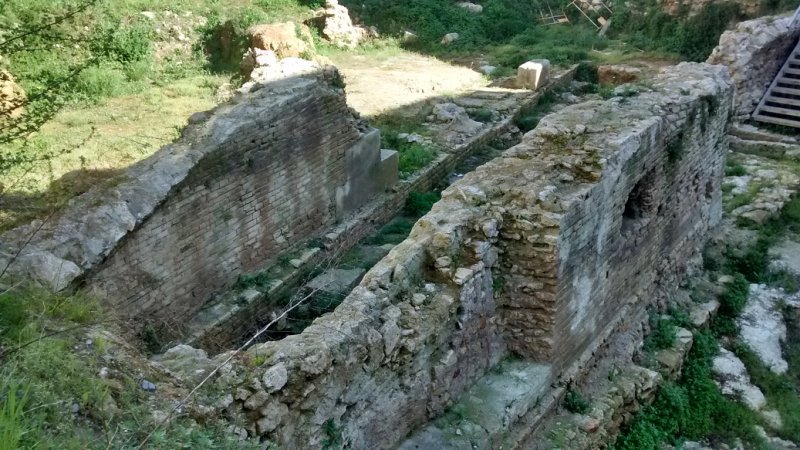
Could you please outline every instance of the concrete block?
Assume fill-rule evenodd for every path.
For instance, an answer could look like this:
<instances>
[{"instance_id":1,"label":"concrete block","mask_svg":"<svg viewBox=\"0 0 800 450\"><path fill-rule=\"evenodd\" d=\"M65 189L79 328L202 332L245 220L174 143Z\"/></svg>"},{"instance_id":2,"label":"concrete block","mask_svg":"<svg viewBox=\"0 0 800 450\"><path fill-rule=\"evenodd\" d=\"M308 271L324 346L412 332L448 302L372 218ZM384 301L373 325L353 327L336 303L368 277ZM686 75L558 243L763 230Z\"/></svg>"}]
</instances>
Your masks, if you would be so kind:
<instances>
[{"instance_id":1,"label":"concrete block","mask_svg":"<svg viewBox=\"0 0 800 450\"><path fill-rule=\"evenodd\" d=\"M394 186L399 180L399 155L397 151L393 150L381 149L381 160L375 175L378 181L379 189L384 190Z\"/></svg>"},{"instance_id":2,"label":"concrete block","mask_svg":"<svg viewBox=\"0 0 800 450\"><path fill-rule=\"evenodd\" d=\"M549 78L550 70L550 64L549 60L543 59L539 59L529 61L523 64L518 68L517 83L518 88L536 90L546 84Z\"/></svg>"}]
</instances>

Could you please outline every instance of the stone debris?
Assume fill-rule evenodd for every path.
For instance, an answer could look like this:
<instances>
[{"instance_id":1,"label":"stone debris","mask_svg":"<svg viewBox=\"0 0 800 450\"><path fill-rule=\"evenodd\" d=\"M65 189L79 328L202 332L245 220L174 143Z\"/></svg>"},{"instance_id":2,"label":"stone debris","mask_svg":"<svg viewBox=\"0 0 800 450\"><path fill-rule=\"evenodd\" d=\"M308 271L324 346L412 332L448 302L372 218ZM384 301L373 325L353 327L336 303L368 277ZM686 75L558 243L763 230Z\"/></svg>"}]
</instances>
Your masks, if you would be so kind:
<instances>
[{"instance_id":1,"label":"stone debris","mask_svg":"<svg viewBox=\"0 0 800 450\"><path fill-rule=\"evenodd\" d=\"M550 73L550 62L545 59L537 59L526 62L518 68L517 81L518 88L536 90L545 85L548 81Z\"/></svg>"},{"instance_id":2,"label":"stone debris","mask_svg":"<svg viewBox=\"0 0 800 450\"><path fill-rule=\"evenodd\" d=\"M497 69L497 67L496 66L488 65L483 65L479 67L481 71L484 75L490 75L494 73Z\"/></svg>"},{"instance_id":3,"label":"stone debris","mask_svg":"<svg viewBox=\"0 0 800 450\"><path fill-rule=\"evenodd\" d=\"M299 25L292 22L284 22L286 23L263 24L251 26L247 31L251 48L273 51L277 58L281 59L290 57L297 58L301 57L306 52L314 49L313 41L311 37L309 28L304 25Z\"/></svg>"},{"instance_id":4,"label":"stone debris","mask_svg":"<svg viewBox=\"0 0 800 450\"><path fill-rule=\"evenodd\" d=\"M720 352L713 360L713 364L712 369L717 378L716 382L723 394L734 398L739 399L752 409L757 411L763 408L766 404L766 399L760 389L752 384L744 364L736 355L724 348L720 348Z\"/></svg>"},{"instance_id":5,"label":"stone debris","mask_svg":"<svg viewBox=\"0 0 800 450\"><path fill-rule=\"evenodd\" d=\"M321 15L311 20L321 31L321 36L335 46L353 49L361 42L371 36L377 37L378 33L377 29L373 27L367 28L354 25L350 17L348 9L344 6L339 4L337 0L326 0L325 8Z\"/></svg>"},{"instance_id":6,"label":"stone debris","mask_svg":"<svg viewBox=\"0 0 800 450\"><path fill-rule=\"evenodd\" d=\"M151 382L147 380L143 380L140 385L143 390L150 392L155 392L156 390L156 385Z\"/></svg>"},{"instance_id":7,"label":"stone debris","mask_svg":"<svg viewBox=\"0 0 800 450\"><path fill-rule=\"evenodd\" d=\"M746 204L738 207L730 213L733 218L741 217L757 223L762 224L778 213L791 198L795 190L800 184L800 178L785 166L776 161L761 157L749 155L734 154L730 155L737 160L741 161L746 175L726 176L722 183L732 188L725 193L726 201L736 196L742 195L751 196Z\"/></svg>"}]
</instances>

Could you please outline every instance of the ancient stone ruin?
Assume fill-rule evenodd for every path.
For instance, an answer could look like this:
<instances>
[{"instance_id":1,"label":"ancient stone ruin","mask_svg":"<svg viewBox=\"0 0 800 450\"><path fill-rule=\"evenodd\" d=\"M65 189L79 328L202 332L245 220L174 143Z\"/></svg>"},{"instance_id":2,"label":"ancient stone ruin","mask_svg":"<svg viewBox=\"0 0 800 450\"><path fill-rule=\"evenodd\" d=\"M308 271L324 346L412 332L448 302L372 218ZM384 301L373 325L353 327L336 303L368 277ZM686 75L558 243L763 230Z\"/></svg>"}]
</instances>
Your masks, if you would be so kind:
<instances>
[{"instance_id":1,"label":"ancient stone ruin","mask_svg":"<svg viewBox=\"0 0 800 450\"><path fill-rule=\"evenodd\" d=\"M178 378L191 380L220 366L196 400L229 420L238 431L289 448L320 448L334 428L350 448L394 448L517 447L527 440L562 397L565 385L581 378L616 329L646 321L646 308L661 306L685 277L688 266L722 216L721 191L735 88L726 67L686 62L666 69L634 95L572 105L548 116L517 145L452 184L407 237L372 268L334 311L318 318L301 333L253 345L240 355L232 342L259 318L279 319L267 293L237 293L232 302L222 305L203 331L185 340L214 354L182 344L159 356L159 363ZM7 276L29 276L60 289L77 286L104 300L122 315L142 320L159 319L186 324L229 291L239 276L259 270L287 249L324 234L321 246L304 251L292 264L296 269L325 251L335 254L363 236L368 222L397 213L410 189L428 190L478 143L507 135L520 105L505 109L507 114L490 126L469 119L457 100L434 109L431 126L447 131L452 152L438 156L433 170L398 183L397 153L380 149L380 135L347 107L338 71L289 58L273 62L230 101L211 111L193 115L181 139L131 169L103 189L76 197L57 220L21 227L0 237L3 263L13 260ZM533 102L537 92L485 91L469 101ZM458 428L434 423L455 405L464 413ZM550 74L550 87L565 79L565 74ZM454 116L437 124L438 115Z\"/></svg>"},{"instance_id":2,"label":"ancient stone ruin","mask_svg":"<svg viewBox=\"0 0 800 450\"><path fill-rule=\"evenodd\" d=\"M708 232L721 218L721 181L725 159L725 139L734 90L724 67L684 63L655 78L652 90L631 98L579 104L549 116L523 142L449 187L430 213L417 223L409 238L378 263L334 312L319 319L301 334L250 347L243 362L229 351L209 360L204 353L194 353L194 368L225 362L207 397L238 427L289 448L317 448L324 442L332 426L352 448L443 448L474 443L484 446L521 443L564 392L558 387L581 375L593 355L621 321L643 320L645 308L665 298L681 280L690 257L698 252ZM465 416L458 430L434 426L431 422L455 404L464 405ZM174 349L161 362L179 373L188 366L177 363L190 349ZM523 356L502 373L489 371L511 353Z\"/></svg>"}]
</instances>

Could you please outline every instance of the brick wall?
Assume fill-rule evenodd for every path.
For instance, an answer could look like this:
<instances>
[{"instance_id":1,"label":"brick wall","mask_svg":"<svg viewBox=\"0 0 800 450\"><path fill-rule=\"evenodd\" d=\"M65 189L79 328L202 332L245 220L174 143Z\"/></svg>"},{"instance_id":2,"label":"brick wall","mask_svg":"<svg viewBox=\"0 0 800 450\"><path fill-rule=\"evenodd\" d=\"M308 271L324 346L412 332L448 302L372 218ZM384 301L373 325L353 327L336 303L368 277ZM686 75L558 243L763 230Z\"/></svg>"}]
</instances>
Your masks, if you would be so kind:
<instances>
[{"instance_id":1,"label":"brick wall","mask_svg":"<svg viewBox=\"0 0 800 450\"><path fill-rule=\"evenodd\" d=\"M216 293L230 287L240 274L258 270L288 247L333 224L336 219L335 190L345 182L344 154L359 136L345 102L344 95L315 80L283 98L275 93L253 97L246 113L239 116L235 131L218 138L212 132L197 145L210 146L191 168L186 176L143 223L115 249L111 256L86 279L89 290L111 302L125 313L178 321L196 311ZM226 127L233 118L211 118L220 129Z\"/></svg>"},{"instance_id":2,"label":"brick wall","mask_svg":"<svg viewBox=\"0 0 800 450\"><path fill-rule=\"evenodd\" d=\"M644 317L634 313L656 302L655 290L672 291L681 281L685 257L698 251L707 230L721 217L720 184L724 165L725 131L734 88L724 69L703 64L680 64L654 80L654 89L632 97L575 105L548 116L517 145L447 188L431 212L418 221L409 237L367 273L361 283L333 313L318 318L304 333L250 347L243 359L260 361L259 367L236 361L216 383L207 405L243 386L251 390L253 374L271 386L268 394L253 392L260 405L230 395L222 414L248 431L289 448L317 448L334 428L350 448L394 448L418 428L440 416L471 387L510 350L522 357L545 363L541 380L531 380L531 386L570 381L623 317ZM514 421L536 408L536 396L528 403L514 402L515 419L496 424L491 430L467 430L499 443L518 425Z\"/></svg>"}]
</instances>

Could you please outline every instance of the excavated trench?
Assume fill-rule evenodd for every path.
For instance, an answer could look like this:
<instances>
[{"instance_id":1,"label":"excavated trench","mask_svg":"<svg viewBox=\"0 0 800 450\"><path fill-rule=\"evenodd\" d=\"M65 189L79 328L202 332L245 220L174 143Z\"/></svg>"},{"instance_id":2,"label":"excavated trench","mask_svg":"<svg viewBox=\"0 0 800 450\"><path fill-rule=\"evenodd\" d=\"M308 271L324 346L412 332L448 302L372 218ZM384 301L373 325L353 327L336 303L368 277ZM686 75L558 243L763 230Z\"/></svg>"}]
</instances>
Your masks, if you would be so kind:
<instances>
[{"instance_id":1,"label":"excavated trench","mask_svg":"<svg viewBox=\"0 0 800 450\"><path fill-rule=\"evenodd\" d=\"M428 192L409 192L404 208L391 218L368 216L364 222L372 223L372 232L359 234L364 238L332 248L323 236L300 244L278 256L273 264L261 272L241 276L232 290L213 299L190 321L183 333L182 341L214 353L241 346L262 330L255 342L276 341L290 335L299 334L317 318L333 311L360 282L364 274L407 237L416 222L438 199L438 193L467 173L501 155L503 151L519 143L523 134L517 126L532 128L549 110L584 101L586 83L572 81L573 68L562 73L559 82L541 92L521 91L478 91L467 97L451 100L456 104L467 106L475 102L482 102L503 107L504 115L497 114L491 127L485 127L468 141L435 142L449 163L436 160L419 174L420 178L434 176L427 185ZM469 111L471 119L487 111L473 106ZM422 139L421 135L408 135L403 139ZM564 80L572 83L569 89L564 87Z\"/></svg>"}]
</instances>

